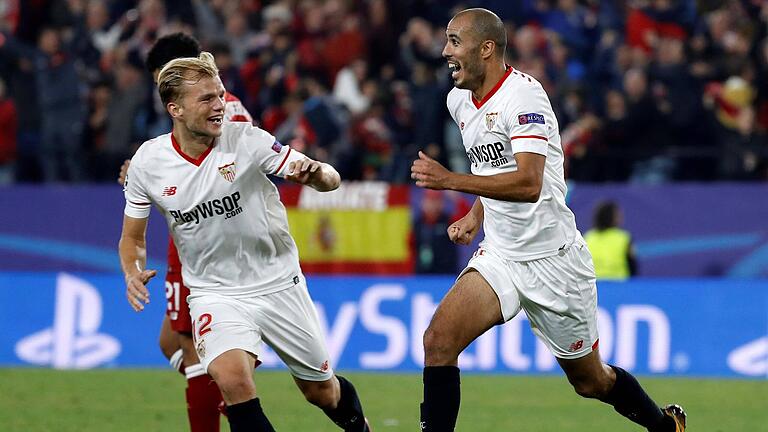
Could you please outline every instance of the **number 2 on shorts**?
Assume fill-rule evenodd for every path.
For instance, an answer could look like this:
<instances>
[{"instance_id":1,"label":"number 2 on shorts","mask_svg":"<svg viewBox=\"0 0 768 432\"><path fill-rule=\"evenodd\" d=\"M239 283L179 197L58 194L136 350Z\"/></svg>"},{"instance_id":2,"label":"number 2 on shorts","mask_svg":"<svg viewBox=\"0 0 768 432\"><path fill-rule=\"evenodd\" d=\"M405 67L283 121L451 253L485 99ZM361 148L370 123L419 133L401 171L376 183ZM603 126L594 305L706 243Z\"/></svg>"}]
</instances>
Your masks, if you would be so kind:
<instances>
[{"instance_id":1,"label":"number 2 on shorts","mask_svg":"<svg viewBox=\"0 0 768 432\"><path fill-rule=\"evenodd\" d=\"M196 333L197 337L201 337L205 334L211 331L210 325L212 321L212 315L208 313L204 313L199 316L197 320L194 324L198 325L194 326L199 328Z\"/></svg>"}]
</instances>

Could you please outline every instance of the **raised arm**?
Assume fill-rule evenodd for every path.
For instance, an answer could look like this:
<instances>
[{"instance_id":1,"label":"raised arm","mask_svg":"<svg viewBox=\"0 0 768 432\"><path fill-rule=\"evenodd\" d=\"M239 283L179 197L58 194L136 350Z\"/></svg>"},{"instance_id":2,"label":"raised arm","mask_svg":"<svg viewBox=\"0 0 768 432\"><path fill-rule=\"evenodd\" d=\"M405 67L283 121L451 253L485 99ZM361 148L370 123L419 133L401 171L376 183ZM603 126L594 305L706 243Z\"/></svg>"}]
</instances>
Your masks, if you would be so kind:
<instances>
[{"instance_id":1,"label":"raised arm","mask_svg":"<svg viewBox=\"0 0 768 432\"><path fill-rule=\"evenodd\" d=\"M306 158L299 160L290 162L288 169L289 174L284 178L296 183L309 186L321 192L325 192L334 190L338 188L341 181L339 173L329 164Z\"/></svg>"},{"instance_id":2,"label":"raised arm","mask_svg":"<svg viewBox=\"0 0 768 432\"><path fill-rule=\"evenodd\" d=\"M469 193L488 198L513 202L537 202L542 188L544 168L546 157L537 153L522 152L514 154L517 164L517 171L486 176L467 174L454 173L444 167L438 162L419 151L419 158L412 165L412 178L416 180L417 186L433 189L449 189Z\"/></svg>"},{"instance_id":3,"label":"raised arm","mask_svg":"<svg viewBox=\"0 0 768 432\"><path fill-rule=\"evenodd\" d=\"M126 282L126 296L129 303L135 311L142 311L145 304L149 303L149 292L146 287L147 282L157 274L156 270L146 270L146 238L147 218L134 218L124 215L122 232L119 244L119 255Z\"/></svg>"}]
</instances>

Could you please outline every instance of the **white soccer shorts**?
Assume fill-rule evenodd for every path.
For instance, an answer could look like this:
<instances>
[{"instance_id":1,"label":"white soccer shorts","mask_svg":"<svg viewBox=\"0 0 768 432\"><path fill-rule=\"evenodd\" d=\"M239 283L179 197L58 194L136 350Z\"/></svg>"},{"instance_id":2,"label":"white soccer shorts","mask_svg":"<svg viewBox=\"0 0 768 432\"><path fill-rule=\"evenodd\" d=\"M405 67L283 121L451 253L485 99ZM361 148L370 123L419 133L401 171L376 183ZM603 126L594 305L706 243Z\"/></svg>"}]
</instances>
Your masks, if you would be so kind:
<instances>
[{"instance_id":1,"label":"white soccer shorts","mask_svg":"<svg viewBox=\"0 0 768 432\"><path fill-rule=\"evenodd\" d=\"M201 363L206 371L213 360L224 352L234 349L240 349L259 356L262 341L272 348L287 366L293 376L306 381L324 381L330 379L333 375L325 342L314 305L308 293L304 277L293 287L270 294L246 298L240 298L211 294L190 297L190 311L193 318L193 333L197 352Z\"/></svg>"},{"instance_id":2,"label":"white soccer shorts","mask_svg":"<svg viewBox=\"0 0 768 432\"><path fill-rule=\"evenodd\" d=\"M565 359L575 359L587 355L597 347L598 338L597 319L597 295L594 268L590 254L585 244L577 243L552 256L530 261L512 261L503 259L497 252L484 248L477 250L459 277L471 269L477 270L491 286L499 298L504 322L513 319L521 309L525 310L533 331L549 348L554 356Z\"/></svg>"}]
</instances>

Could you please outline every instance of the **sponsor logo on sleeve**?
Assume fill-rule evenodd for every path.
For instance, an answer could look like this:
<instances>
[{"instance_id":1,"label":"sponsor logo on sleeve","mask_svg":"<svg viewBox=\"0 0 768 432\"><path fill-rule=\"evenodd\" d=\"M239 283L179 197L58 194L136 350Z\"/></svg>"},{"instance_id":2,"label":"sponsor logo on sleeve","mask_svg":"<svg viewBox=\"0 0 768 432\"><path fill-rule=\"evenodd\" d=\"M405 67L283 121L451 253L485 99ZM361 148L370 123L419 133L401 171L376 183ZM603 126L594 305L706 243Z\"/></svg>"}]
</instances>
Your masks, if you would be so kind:
<instances>
[{"instance_id":1,"label":"sponsor logo on sleeve","mask_svg":"<svg viewBox=\"0 0 768 432\"><path fill-rule=\"evenodd\" d=\"M518 119L520 125L533 124L533 123L540 124L545 124L545 119L542 114L534 113L529 113L525 114L519 114Z\"/></svg>"},{"instance_id":2,"label":"sponsor logo on sleeve","mask_svg":"<svg viewBox=\"0 0 768 432\"><path fill-rule=\"evenodd\" d=\"M275 140L271 147L274 152L279 153L281 152L283 145L277 140Z\"/></svg>"}]
</instances>

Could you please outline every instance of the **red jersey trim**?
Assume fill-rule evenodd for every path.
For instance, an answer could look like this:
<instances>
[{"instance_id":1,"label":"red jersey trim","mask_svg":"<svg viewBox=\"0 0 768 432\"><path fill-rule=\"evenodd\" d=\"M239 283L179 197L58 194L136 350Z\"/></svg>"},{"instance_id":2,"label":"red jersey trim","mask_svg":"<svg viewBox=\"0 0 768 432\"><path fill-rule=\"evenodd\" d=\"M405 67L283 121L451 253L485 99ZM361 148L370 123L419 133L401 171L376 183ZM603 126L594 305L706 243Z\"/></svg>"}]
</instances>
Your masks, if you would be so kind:
<instances>
[{"instance_id":1,"label":"red jersey trim","mask_svg":"<svg viewBox=\"0 0 768 432\"><path fill-rule=\"evenodd\" d=\"M541 140L548 141L547 137L542 136L530 135L523 135L519 136L516 136L510 137L510 142L511 140L520 139L537 139Z\"/></svg>"},{"instance_id":2,"label":"red jersey trim","mask_svg":"<svg viewBox=\"0 0 768 432\"><path fill-rule=\"evenodd\" d=\"M213 149L213 144L209 147L196 159L189 156L182 151L172 131L171 136L172 145L179 155L189 162L199 167L204 160Z\"/></svg>"},{"instance_id":3,"label":"red jersey trim","mask_svg":"<svg viewBox=\"0 0 768 432\"><path fill-rule=\"evenodd\" d=\"M232 116L229 120L229 121L234 122L249 122L249 120L246 116L241 114L239 114Z\"/></svg>"},{"instance_id":4,"label":"red jersey trim","mask_svg":"<svg viewBox=\"0 0 768 432\"><path fill-rule=\"evenodd\" d=\"M279 172L286 162L290 154L291 150L291 148L289 147L285 157L278 167L275 172L275 174L279 173Z\"/></svg>"},{"instance_id":5,"label":"red jersey trim","mask_svg":"<svg viewBox=\"0 0 768 432\"><path fill-rule=\"evenodd\" d=\"M505 73L502 77L490 91L484 96L482 100L478 102L472 94L471 99L473 103L477 109L481 108L483 104L485 104L500 88L506 79L512 72L515 69L508 65L507 64L507 69Z\"/></svg>"},{"instance_id":6,"label":"red jersey trim","mask_svg":"<svg viewBox=\"0 0 768 432\"><path fill-rule=\"evenodd\" d=\"M592 346L592 351L596 350L598 348L599 344L599 337L594 343Z\"/></svg>"}]
</instances>

